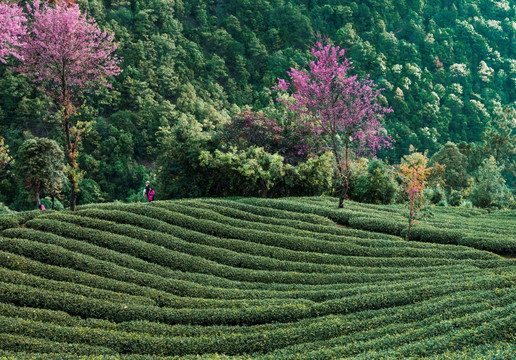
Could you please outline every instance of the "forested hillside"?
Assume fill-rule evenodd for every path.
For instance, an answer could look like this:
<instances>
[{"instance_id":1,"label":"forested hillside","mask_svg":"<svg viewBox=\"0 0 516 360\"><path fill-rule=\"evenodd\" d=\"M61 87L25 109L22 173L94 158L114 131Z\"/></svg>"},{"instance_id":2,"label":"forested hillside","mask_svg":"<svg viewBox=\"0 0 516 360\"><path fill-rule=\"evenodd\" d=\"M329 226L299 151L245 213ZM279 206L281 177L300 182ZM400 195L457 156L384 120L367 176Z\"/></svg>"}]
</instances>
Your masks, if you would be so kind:
<instances>
[{"instance_id":1,"label":"forested hillside","mask_svg":"<svg viewBox=\"0 0 516 360\"><path fill-rule=\"evenodd\" d=\"M317 39L328 39L346 49L346 56L353 61L356 73L369 76L384 89L381 100L395 111L386 115L385 127L394 140L393 149L382 152L379 156L396 164L412 143L420 151L428 149L431 155L448 141L463 143L461 150L474 152L474 142L482 142L482 136L501 111L516 101L516 5L512 1L471 0L428 1L416 0L323 1L247 0L221 1L142 0L79 0L80 6L101 25L114 33L123 72L112 80L113 88L86 98L78 117L92 123L92 130L84 139L79 158L80 167L85 173L78 199L81 203L137 197L146 176L157 174L159 180L176 171L204 176L199 169L186 167L203 150L214 151L213 134L233 116L248 108L274 113L277 94L271 89L290 67L305 66L310 60L310 48ZM14 155L27 135L24 131L62 141L62 134L55 110L43 95L35 89L26 77L10 70L10 59L6 65L0 64L0 132ZM18 193L16 182L3 179L1 201L14 202L13 195ZM183 154L182 158L167 163L170 152ZM186 189L179 195L205 195L196 190ZM177 190L163 187L162 194L173 197Z\"/></svg>"}]
</instances>

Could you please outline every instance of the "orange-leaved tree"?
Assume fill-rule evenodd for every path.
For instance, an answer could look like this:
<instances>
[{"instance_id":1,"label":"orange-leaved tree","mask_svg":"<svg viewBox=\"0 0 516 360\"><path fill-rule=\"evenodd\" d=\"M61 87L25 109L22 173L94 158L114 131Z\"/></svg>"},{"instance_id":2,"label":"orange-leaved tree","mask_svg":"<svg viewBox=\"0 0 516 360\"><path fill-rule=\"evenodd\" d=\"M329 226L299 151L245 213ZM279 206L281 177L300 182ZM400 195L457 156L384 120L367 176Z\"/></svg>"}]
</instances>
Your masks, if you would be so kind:
<instances>
[{"instance_id":1,"label":"orange-leaved tree","mask_svg":"<svg viewBox=\"0 0 516 360\"><path fill-rule=\"evenodd\" d=\"M425 203L424 195L424 191L430 180L435 181L444 170L444 166L437 163L432 167L428 167L428 161L427 152L416 152L414 147L410 145L410 154L403 157L399 169L399 175L402 180L402 187L408 197L407 211L406 215L408 219L408 226L406 236L406 240L410 240L410 234L412 226L416 224Z\"/></svg>"}]
</instances>

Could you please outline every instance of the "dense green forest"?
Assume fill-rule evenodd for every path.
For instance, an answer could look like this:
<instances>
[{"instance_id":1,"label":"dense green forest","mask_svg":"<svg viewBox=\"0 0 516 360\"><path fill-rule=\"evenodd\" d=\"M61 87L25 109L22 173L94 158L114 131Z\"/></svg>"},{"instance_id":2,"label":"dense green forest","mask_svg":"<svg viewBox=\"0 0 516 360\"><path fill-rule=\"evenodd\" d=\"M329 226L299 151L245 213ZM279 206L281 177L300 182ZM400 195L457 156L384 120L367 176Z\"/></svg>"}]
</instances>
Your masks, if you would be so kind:
<instances>
[{"instance_id":1,"label":"dense green forest","mask_svg":"<svg viewBox=\"0 0 516 360\"><path fill-rule=\"evenodd\" d=\"M271 186L234 178L245 175L215 150L221 150L244 163L250 159L269 163L282 162L273 156L275 150L253 143L256 147L229 145L233 138L227 136L246 110L261 111L269 117L281 120L284 112L276 101L277 93L272 89L291 67L304 67L310 60L310 49L317 39L328 39L347 50L345 56L352 59L355 72L364 78L366 74L384 89L381 100L394 110L385 117L385 127L394 140L393 148L381 152L378 158L395 165L412 145L420 151L428 150L430 157L451 141L465 158L460 165L472 180L485 181L489 168L500 172L508 186L514 189L515 140L511 131L515 126L513 107L516 100L516 4L506 0L432 0L306 1L266 0L202 1L161 0L80 0L80 7L115 35L123 72L112 80L113 88L86 97L77 118L91 123L91 130L83 140L78 162L85 175L80 184L79 203L141 199L141 190L146 179L157 185L157 198L215 195L308 195L326 192L333 187L326 179L331 167L325 155L296 160L276 175L267 174ZM23 142L32 136L53 138L60 144L63 140L57 111L26 77L11 70L9 62L0 66L0 132L14 160ZM14 166L1 174L0 201L18 210L34 207L31 198L17 177ZM468 183L453 187L463 198ZM366 176L384 165L356 172ZM291 177L284 174L295 170L296 175ZM66 205L65 195L60 201Z\"/></svg>"}]
</instances>

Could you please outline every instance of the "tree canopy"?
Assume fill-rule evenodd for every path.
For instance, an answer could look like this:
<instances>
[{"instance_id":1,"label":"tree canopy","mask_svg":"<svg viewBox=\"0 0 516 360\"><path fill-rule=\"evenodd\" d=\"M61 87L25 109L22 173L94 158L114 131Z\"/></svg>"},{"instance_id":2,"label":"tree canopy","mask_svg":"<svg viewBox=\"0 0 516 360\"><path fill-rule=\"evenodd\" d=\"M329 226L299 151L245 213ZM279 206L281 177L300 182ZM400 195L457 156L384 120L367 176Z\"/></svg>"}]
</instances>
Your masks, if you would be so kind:
<instances>
[{"instance_id":1,"label":"tree canopy","mask_svg":"<svg viewBox=\"0 0 516 360\"><path fill-rule=\"evenodd\" d=\"M189 148L189 157L218 147L211 140L235 116L249 110L279 119L280 104L275 103L276 93L270 89L292 68L302 69L311 59L310 47L317 39L328 38L344 50L354 65L349 75L372 80L383 90L380 96L381 103L394 111L385 115L384 127L393 139L393 149L378 151L377 156L391 163L398 163L411 144L420 150L429 149L429 157L450 140L468 157L468 170L471 176L488 155L486 132L496 128L496 120L503 109L513 107L516 100L515 32L516 8L511 2L475 0L467 1L331 1L237 0L229 2L210 0L157 0L125 1L90 0L79 2L80 11L114 36L117 57L124 60L119 65L123 72L110 80L113 88L82 92L79 104L82 109L74 114L73 120L91 124L90 136L82 139L77 159L86 178L96 183L106 201L130 199L147 178L167 172L174 175L192 173L186 157L168 164L157 160L172 152L162 146L172 138L163 135L194 128L205 141L197 142L198 151ZM23 131L63 141L59 128L55 126L60 117L46 93L36 91L26 76L12 71L18 60L4 50L0 67L0 133L14 154L23 140ZM167 197L176 194L200 194L204 192L185 182L181 190L168 183ZM507 165L503 173L508 185L515 183ZM184 119L192 125L185 126Z\"/></svg>"}]
</instances>

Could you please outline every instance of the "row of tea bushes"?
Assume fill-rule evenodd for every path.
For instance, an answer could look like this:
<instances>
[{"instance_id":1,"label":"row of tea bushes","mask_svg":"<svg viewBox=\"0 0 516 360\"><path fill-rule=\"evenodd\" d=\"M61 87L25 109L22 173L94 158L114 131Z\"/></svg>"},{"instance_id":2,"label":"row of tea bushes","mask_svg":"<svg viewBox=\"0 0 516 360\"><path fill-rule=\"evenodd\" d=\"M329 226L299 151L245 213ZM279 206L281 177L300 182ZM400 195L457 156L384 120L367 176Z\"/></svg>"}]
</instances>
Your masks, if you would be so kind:
<instances>
[{"instance_id":1,"label":"row of tea bushes","mask_svg":"<svg viewBox=\"0 0 516 360\"><path fill-rule=\"evenodd\" d=\"M0 255L6 254L7 261L17 261L11 258L11 253L37 260L44 263L72 269L112 279L167 292L178 296L212 298L233 299L259 298L260 294L268 298L291 298L297 292L305 290L309 297L311 292L317 293L321 288L320 286L306 288L299 284L292 286L280 286L276 284L264 284L257 288L267 288L268 292L256 290L256 284L251 282L235 282L221 278L192 273L185 274L181 272L172 271L164 267L156 267L159 271L149 273L136 270L134 268L117 265L117 260L128 261L134 260L136 267L145 266L145 262L139 262L137 258L132 258L121 254L110 254L112 261L106 260L99 260L92 256L82 254L51 244L46 244L18 238L4 239L0 238L0 249L10 253L1 253ZM100 247L97 254L104 256L103 251ZM340 288L347 289L349 284L343 284ZM218 287L206 283L215 283L218 279ZM154 267L152 263L148 263L150 270Z\"/></svg>"},{"instance_id":2,"label":"row of tea bushes","mask_svg":"<svg viewBox=\"0 0 516 360\"><path fill-rule=\"evenodd\" d=\"M515 224L507 224L506 219L511 218L506 216L499 218L489 216L482 211L463 210L463 216L458 216L461 210L456 210L454 216L448 216L450 211L446 212L440 209L432 210L433 216L425 220L422 220L420 225L415 226L411 232L411 240L416 241L467 246L504 255L516 255L516 249ZM340 224L371 232L389 234L404 237L406 232L406 220L398 214L384 211L382 207L350 202L346 202L344 209L336 209L335 200L331 203L329 199L307 201L302 199L294 200L250 199L246 198L240 200L244 203L293 211L297 208L299 212L326 216Z\"/></svg>"},{"instance_id":3,"label":"row of tea bushes","mask_svg":"<svg viewBox=\"0 0 516 360\"><path fill-rule=\"evenodd\" d=\"M0 295L0 301L5 302L17 301L19 305L65 311L79 316L100 318L118 322L136 320L149 320L174 324L178 323L212 325L235 324L252 324L298 320L303 318L333 314L344 314L352 312L411 304L457 291L495 289L516 285L516 274L498 271L495 273L468 274L469 281L459 283L464 277L463 273L448 277L444 280L431 282L427 281L422 284L394 289L387 287L385 291L372 292L333 299L317 303L301 299L284 302L265 300L249 304L241 308L227 307L212 309L189 309L185 308L175 309L161 308L151 305L143 305L135 303L122 303L68 293L47 290L19 284L2 283L3 291Z\"/></svg>"},{"instance_id":4,"label":"row of tea bushes","mask_svg":"<svg viewBox=\"0 0 516 360\"><path fill-rule=\"evenodd\" d=\"M341 225L349 225L349 218L367 215L367 213L363 211L355 211L344 209L333 208L312 203L308 203L300 200L282 200L258 198L243 198L238 201L256 206L266 207L276 209L302 213L305 214L314 214L325 217Z\"/></svg>"},{"instance_id":5,"label":"row of tea bushes","mask_svg":"<svg viewBox=\"0 0 516 360\"><path fill-rule=\"evenodd\" d=\"M102 356L112 354L116 354L116 352L106 347L93 346L84 344L80 344L57 342L49 340L36 338L31 338L26 336L14 335L6 333L0 333L0 344L2 345L2 349L9 349L10 353L15 353L13 359L23 359L23 352L31 353L29 359L35 359L34 352L35 354L44 353L50 353L46 359L56 359L55 353L62 354L70 354L69 359L76 358L77 355L97 355Z\"/></svg>"},{"instance_id":6,"label":"row of tea bushes","mask_svg":"<svg viewBox=\"0 0 516 360\"><path fill-rule=\"evenodd\" d=\"M316 271L315 264L348 265L349 257L328 254L322 255L315 252L304 252L269 246L258 243L253 243L240 240L219 238L188 230L175 226L171 226L157 220L124 212L95 210L82 210L78 214L96 218L107 219L118 223L127 224L141 222L141 226L157 232L146 232L151 234L154 242L159 240L164 244L170 241L177 243L177 239L168 237L162 233L170 234L190 242L202 244L209 247L210 256L215 256L214 246L245 254L251 254L271 258L289 261L313 263L308 271ZM111 222L81 219L69 217L60 218L73 222L115 233L122 234L141 239L142 230L135 227L118 225ZM487 259L496 259L493 255L458 247L452 248L440 246L440 251L436 254L442 254L443 258L461 258L479 257ZM194 254L201 255L204 251L196 246ZM390 255L397 254L394 245ZM372 249L368 249L372 255L379 255ZM189 252L187 246L183 244L183 251ZM389 255L386 249L382 249L383 253ZM235 261L242 261L236 255ZM385 259L378 257L379 263ZM272 266L269 258L267 266ZM436 259L437 263L442 263L440 259ZM336 271L340 268L328 268ZM367 271L367 268L362 267L362 271ZM411 250L416 253L422 250ZM305 238L298 241L306 241ZM245 263L240 262L239 266ZM402 245L407 244L403 241Z\"/></svg>"},{"instance_id":7,"label":"row of tea bushes","mask_svg":"<svg viewBox=\"0 0 516 360\"><path fill-rule=\"evenodd\" d=\"M180 296L214 298L237 299L245 299L252 295L256 296L256 292L246 289L247 283L235 282L202 274L189 273L185 274L146 262L137 258L118 253L114 251L105 251L99 247L91 247L89 256L74 250L69 250L59 245L47 244L21 238L0 239L0 249L15 254L59 267L68 268L128 283L152 288ZM50 234L43 240L50 241L55 240L56 235ZM280 297L283 291L279 291L275 294L271 292L271 296L276 295ZM31 233L26 233L22 236L30 237ZM69 240L68 242L82 243L79 241ZM144 271L147 264L149 271ZM99 261L96 256L104 259ZM253 289L250 283L248 289ZM218 288L215 284L218 279ZM41 237L37 232L36 237ZM10 260L9 254L6 259ZM285 297L289 296L288 292Z\"/></svg>"},{"instance_id":8,"label":"row of tea bushes","mask_svg":"<svg viewBox=\"0 0 516 360\"><path fill-rule=\"evenodd\" d=\"M219 204L230 204L229 206L235 206L235 209L243 210L247 212L277 219L287 220L322 226L329 226L334 225L334 222L325 217L313 214L307 214L294 211L288 211L246 205L235 200L228 199L203 199L207 202L213 202ZM116 209L123 210L128 208L132 208L135 204L106 203L104 204L92 204L81 206L80 205L79 210L84 209ZM191 199L183 201L176 201L179 203L186 203L195 205L200 200Z\"/></svg>"},{"instance_id":9,"label":"row of tea bushes","mask_svg":"<svg viewBox=\"0 0 516 360\"><path fill-rule=\"evenodd\" d=\"M422 220L420 225L414 227L414 235L410 235L412 240L439 243L464 245L505 255L516 255L516 223L509 221L514 213L514 210L497 211L488 214L486 210L474 209L432 207L429 215ZM368 217L374 216L379 219L384 219L383 213L390 207L350 202L345 202L345 207L350 209L369 208L374 211ZM395 223L400 221L399 217L390 217L398 221L387 222L383 228L392 233L396 234L400 225ZM324 197L315 203L320 205L335 206L336 200L332 198ZM392 210L396 209L401 213L404 209L398 206L391 206ZM372 231L382 231L382 227L377 227ZM359 227L367 230L367 224ZM399 234L404 237L406 229ZM364 218L363 223L369 223ZM356 222L360 224L361 220ZM512 219L516 219L515 215Z\"/></svg>"},{"instance_id":10,"label":"row of tea bushes","mask_svg":"<svg viewBox=\"0 0 516 360\"><path fill-rule=\"evenodd\" d=\"M379 233L375 234L365 231L350 228L338 227L332 222L329 224L314 224L292 219L283 219L275 217L275 213L285 211L255 206L235 201L223 200L207 200L193 200L184 201L183 206L187 210L199 208L204 209L211 210L227 217L263 224L278 225L320 234L331 234L346 237L352 237L370 239L382 239L396 241L401 240L397 237ZM157 202L152 205L161 205L161 202ZM204 216L207 213L199 213ZM385 246L389 246L386 242Z\"/></svg>"},{"instance_id":11,"label":"row of tea bushes","mask_svg":"<svg viewBox=\"0 0 516 360\"><path fill-rule=\"evenodd\" d=\"M298 229L321 233L321 228L332 228L335 234L335 229L339 229L340 235L363 237L366 233L373 234L379 238L388 234L399 237L404 237L406 230L406 221L401 215L402 209L398 207L389 207L349 202L345 202L345 209L339 209L335 208L336 200L332 198L291 198L286 200L258 199L219 200L224 203L239 203L251 210L266 215L268 211L277 212L287 212L291 214L310 215L325 217L345 226L350 226L354 229L332 227L327 225L316 228L308 225ZM501 220L497 222L495 217L486 216L485 211L464 209L443 209L437 208L432 210L433 216L423 221L421 225L415 227L411 240L417 241L468 246L505 255L516 255L516 239L509 234L515 230ZM189 204L191 209L201 202L189 200L179 204L167 205L178 208ZM482 215L482 226L474 219ZM206 200L205 203L215 204L218 200ZM495 237L485 233L492 233L504 236ZM282 224L296 228L296 224L290 225Z\"/></svg>"},{"instance_id":12,"label":"row of tea bushes","mask_svg":"<svg viewBox=\"0 0 516 360\"><path fill-rule=\"evenodd\" d=\"M493 291L470 290L437 297L400 308L385 308L377 310L369 310L343 315L333 315L304 319L294 323L275 323L256 325L251 327L235 326L214 326L174 325L145 321L134 321L117 323L96 319L83 319L76 316L71 316L61 311L20 307L0 303L5 316L20 318L34 321L47 322L63 326L75 326L126 332L142 332L155 336L174 336L219 335L222 331L230 333L258 334L267 332L272 339L279 330L278 336L286 329L294 331L298 334L303 333L303 343L309 337L320 339L328 338L330 333L334 337L353 332L367 330L373 327L382 327L394 323L400 323L413 322L431 316L447 313L451 311L457 316L457 310L463 315L465 310L481 305L484 310L507 305L515 301L515 293L505 289L497 289Z\"/></svg>"},{"instance_id":13,"label":"row of tea bushes","mask_svg":"<svg viewBox=\"0 0 516 360\"><path fill-rule=\"evenodd\" d=\"M55 292L67 293L109 301L133 303L144 305L155 305L155 302L147 297L128 294L98 288L67 281L65 282L44 278L19 271L0 268L0 278L2 283L8 283L33 287Z\"/></svg>"},{"instance_id":14,"label":"row of tea bushes","mask_svg":"<svg viewBox=\"0 0 516 360\"><path fill-rule=\"evenodd\" d=\"M0 215L0 231L5 229L18 227L20 225L19 220L15 215L8 214L6 215Z\"/></svg>"},{"instance_id":15,"label":"row of tea bushes","mask_svg":"<svg viewBox=\"0 0 516 360\"><path fill-rule=\"evenodd\" d=\"M10 214L0 215L0 231L6 229L11 228L15 228L19 226L24 224L28 221L41 215L42 215L41 210L33 210L31 211L27 211L14 213ZM52 213L55 211L49 210L45 213Z\"/></svg>"},{"instance_id":16,"label":"row of tea bushes","mask_svg":"<svg viewBox=\"0 0 516 360\"><path fill-rule=\"evenodd\" d=\"M310 325L306 324L307 320L296 323L284 324L275 328L268 325L258 326L254 330L237 333L214 333L196 337L172 336L163 337L157 334L128 332L117 328L106 330L98 327L92 328L81 326L66 326L8 317L0 317L0 327L12 334L23 335L33 338L43 338L50 341L103 346L121 353L133 353L167 355L177 355L215 351L230 355L234 354L257 353L282 349L263 357L273 357L281 354L285 358L290 358L289 353L298 355L305 354L306 358L317 358L323 353L327 355L329 351L340 356L351 355L377 348L379 344L389 343L389 349L405 347L407 343L424 339L429 336L442 335L458 329L467 329L489 322L494 318L513 319L514 304L504 305L514 300L515 296L502 296L494 301L484 300L477 293L461 299L449 297L434 301L434 306L415 304L393 316L393 311L379 311L373 317L360 313L354 315L325 317L310 321ZM461 319L460 326L450 326L457 319ZM342 343L353 345L344 347L337 346ZM510 327L503 332L510 334L512 328Z\"/></svg>"},{"instance_id":17,"label":"row of tea bushes","mask_svg":"<svg viewBox=\"0 0 516 360\"><path fill-rule=\"evenodd\" d=\"M464 318L462 326L467 323L468 316L481 314L481 322L499 313L508 313L514 309L513 305L503 306L515 300L515 294L502 296L489 300L489 295L483 298L476 294L460 298L449 297L435 301L433 307L423 306L417 304L392 317L393 311L378 311L374 317L366 317L362 314L340 317L312 319L310 326L289 324L273 327L268 325L260 326L252 332L233 333L223 336L218 332L211 336L206 334L200 338L181 339L182 349L164 346L162 337L152 334L139 335L136 342L133 334L121 330L112 328L107 331L97 327L86 331L77 326L47 325L40 322L8 318L0 318L0 326L12 333L26 334L32 337L43 337L55 341L82 342L110 347L120 352L127 352L135 341L138 345L141 353L172 353L207 352L205 347L228 354L246 352L261 352L267 349L283 348L295 344L303 344L311 339L325 339L332 338L337 340L329 340L325 342L340 341L343 335L354 343L365 340L369 342L373 339L394 333L414 331L426 326L434 326L434 323L457 317ZM167 343L176 345L174 339L169 337ZM268 337L262 337L265 331ZM315 347L320 347L321 343L317 343ZM353 327L348 326L352 320ZM245 345L250 343L255 345Z\"/></svg>"},{"instance_id":18,"label":"row of tea bushes","mask_svg":"<svg viewBox=\"0 0 516 360\"><path fill-rule=\"evenodd\" d=\"M331 254L349 256L359 256L382 257L391 256L408 257L471 258L491 259L495 256L465 248L455 248L453 252L449 248L431 244L411 244L403 241L389 242L390 246L371 247L369 240L366 247L363 239L350 238L329 234L312 233L284 227L265 226L260 230L250 228L245 221L228 219L223 222L201 219L175 212L148 206L133 206L132 211L142 216L151 215L178 227L188 229L209 235L225 238L242 240L248 242L260 243L265 245L281 247L297 251L314 252L322 252L326 254ZM435 249L446 250L439 253ZM134 218L133 222L139 221Z\"/></svg>"},{"instance_id":19,"label":"row of tea bushes","mask_svg":"<svg viewBox=\"0 0 516 360\"><path fill-rule=\"evenodd\" d=\"M108 261L101 261L89 256L69 251L53 245L40 243L35 243L19 238L14 238L10 240L0 241L0 248L11 253L0 253L0 260L5 261L5 266L18 270L24 270L38 275L45 274L61 280L72 278L76 281L116 291L123 291L137 295L146 295L162 305L169 306L184 306L185 302L207 306L214 306L212 302L174 298L163 295L162 290L183 296L193 296L235 298L261 298L266 297L289 298L305 298L317 301L360 293L374 292L385 285L394 290L397 286L386 280L352 287L346 284L328 287L321 285L306 287L299 285L289 288L280 288L277 283L270 285L267 293L246 289L252 288L239 283L233 284L227 284L238 288L229 289L215 288L192 282L186 282L178 279L172 282L156 275L142 273L122 267ZM440 276L450 276L459 273L463 276L477 272L479 268L463 265L454 266L429 268L422 272L412 268L414 275L409 272L403 278L403 285L406 289L410 286L421 286L423 281L428 285L439 281ZM41 234L27 229L19 229L14 235L27 237L36 236L41 239ZM30 257L39 261L30 261L25 258L13 256L14 253ZM103 277L99 279L91 276L82 275L83 272ZM124 281L132 281L123 287ZM393 271L403 271L396 267ZM409 280L415 276L414 282ZM50 266L50 264L61 266Z\"/></svg>"},{"instance_id":20,"label":"row of tea bushes","mask_svg":"<svg viewBox=\"0 0 516 360\"><path fill-rule=\"evenodd\" d=\"M255 281L269 283L314 284L356 283L378 281L383 277L375 274L339 273L295 272L295 268L285 268L286 271L277 271L262 269L258 270L225 265L212 260L208 260L201 257L168 249L161 244L155 244L123 235L115 234L90 228L80 227L61 221L39 218L27 223L27 226L38 230L52 231L54 234L88 242L95 245L122 252L135 257L139 257L152 263L172 269L182 271L189 271L213 275L238 281ZM155 240L157 238L149 236L149 239ZM313 265L305 263L306 268ZM439 264L440 260L436 259L435 263ZM270 259L271 265L274 260Z\"/></svg>"},{"instance_id":21,"label":"row of tea bushes","mask_svg":"<svg viewBox=\"0 0 516 360\"><path fill-rule=\"evenodd\" d=\"M347 296L376 292L381 290L396 291L402 291L413 287L432 286L440 282L443 275L452 278L458 274L461 277L473 275L478 272L478 268L467 266L436 267L433 272L426 271L421 273L413 269L414 273L409 273L398 276L397 279L389 281L383 278L381 282L376 282L357 287L343 288L334 286L330 289L320 286L303 289L299 287L289 293L271 293L270 288L267 294L257 291L253 293L246 291L245 295L254 298L260 298L273 296L281 298L304 298L315 301L320 301ZM130 284L125 284L118 280L86 276L81 272L75 270L60 268L14 256L12 253L6 254L0 252L0 259L10 257L10 264L4 265L16 269L23 269L27 272L39 274L46 273L60 280L73 279L78 283L84 283L115 291L122 291L141 296L146 296L152 299L161 306L184 307L191 307L195 306L206 307L228 306L232 307L243 306L253 302L237 303L233 302L228 303L170 296L154 289ZM82 270L97 273L98 263L86 257L82 262L78 256L73 257L74 261L66 261L69 254L61 250L55 258L62 264L70 266L80 262L87 264L92 268L82 268ZM0 242L3 249L7 249L39 259L42 258L23 251L23 248L36 249L40 247L19 239L15 241ZM203 292L202 287L193 285L192 289L198 295L213 296L213 293L222 294L224 290L207 287ZM158 281L158 277L149 283L150 275L137 277L133 275L134 281L141 284L146 280L149 286ZM51 258L54 249L49 246L41 246L46 256L44 262L56 261ZM110 275L116 278L118 266L113 266L113 270ZM106 271L102 275L108 275ZM401 278L404 282L398 282ZM244 295L240 291L240 296Z\"/></svg>"},{"instance_id":22,"label":"row of tea bushes","mask_svg":"<svg viewBox=\"0 0 516 360\"><path fill-rule=\"evenodd\" d=\"M259 359L304 359L329 358L391 359L420 358L437 354L451 348L462 348L496 340L510 341L514 340L515 320L516 316L513 312L514 306L510 305L503 308L472 313L456 318L448 319L437 316L428 323L417 323L412 326L405 324L401 326L393 326L388 333L381 332L384 328L374 329L368 332L350 336L344 336L328 343L318 344L320 348L312 349L312 345L304 346L298 346L293 349L283 349L281 355L274 352ZM497 321L491 321L494 316Z\"/></svg>"},{"instance_id":23,"label":"row of tea bushes","mask_svg":"<svg viewBox=\"0 0 516 360\"><path fill-rule=\"evenodd\" d=\"M328 275L312 273L310 277L300 274L295 274L289 273L287 277L275 273L276 279L276 283L278 278L294 279L296 277L305 283L313 284L328 283L332 279L333 282L339 282L343 283L350 282L374 282L382 280L384 281L393 280L401 280L399 279L409 280L412 278L416 278L421 277L421 274L417 272L413 274L409 272L395 275L377 274L369 274L365 273L359 274L354 274L340 273ZM220 267L219 271L225 271L225 278L232 278L235 272L245 272L255 277L260 275L259 272L256 276L256 272L246 271L243 269L239 269ZM112 242L112 241L108 234L102 236L104 242ZM126 247L128 242L133 241L125 238ZM439 270L436 275L443 274L442 270ZM424 273L426 277L431 278L430 274ZM54 231L60 227L55 225L54 223ZM162 248L159 252L167 253ZM270 275L270 272L266 273L261 275ZM85 231L84 227L78 230ZM179 259L176 257L175 262Z\"/></svg>"},{"instance_id":24,"label":"row of tea bushes","mask_svg":"<svg viewBox=\"0 0 516 360\"><path fill-rule=\"evenodd\" d=\"M270 284L244 283L234 282L220 278L211 278L205 275L190 273L186 274L173 271L166 268L153 265L132 257L75 240L63 238L53 234L44 233L29 229L13 229L3 234L17 240L0 241L1 248L51 264L96 274L105 277L112 277L122 281L130 280L136 283L144 285L161 284L160 290L178 292L182 295L193 296L227 296L231 294L231 298L238 296L258 296L258 293L242 292L246 289L266 288L272 290L285 292L290 290L289 294L278 293L273 296L295 296L294 291L298 293L309 291L313 293L327 290L328 286L323 285L311 286L280 284ZM410 274L405 280L409 278L411 272L422 278L429 279L443 275L457 273L476 272L479 264L488 267L503 266L503 262L484 261L479 263L467 261L463 265L459 261L456 265L405 269L398 265L394 269L385 268L383 272L405 272ZM349 284L330 285L333 291L350 290ZM16 260L15 265L21 264L25 269L31 268L38 275L44 270L34 270L32 265ZM153 271L149 274L133 270L145 269L146 265ZM160 275L164 275L171 279L176 279L172 284L165 280ZM211 286L225 286L234 290L228 291ZM387 283L384 279L381 283L375 282L375 286ZM356 267L348 270L355 272L360 269ZM127 265L131 265L132 271L128 270ZM94 256L100 256L103 260L99 260ZM37 242L23 240L26 238ZM372 270L365 269L366 274ZM359 291L364 291L363 285ZM184 282L187 278L191 282ZM378 271L380 276L383 271ZM63 247L70 249L66 251ZM85 256L82 252L89 254Z\"/></svg>"},{"instance_id":25,"label":"row of tea bushes","mask_svg":"<svg viewBox=\"0 0 516 360\"><path fill-rule=\"evenodd\" d=\"M212 209L224 207L230 211L234 210L241 212L241 213L261 216L261 222L277 224L277 213L286 212L296 214L292 211L282 210L271 207L254 205L248 202L234 200L212 199L203 199L203 201L195 200L194 206L200 203L199 207L208 207ZM302 221L293 219L287 223L283 222L279 223L281 225L286 225L305 230L322 233L327 233L345 236L349 236L368 239L381 239L399 241L399 237L381 233L374 233L346 227L339 227L335 226L335 222L329 220L331 224L322 224L315 226ZM230 215L235 217L244 216L242 219L256 221L255 219L249 219L249 215L235 215L235 211ZM303 212L298 212L299 216L310 215ZM189 199L188 203L193 202ZM293 209L297 208L289 206Z\"/></svg>"},{"instance_id":26,"label":"row of tea bushes","mask_svg":"<svg viewBox=\"0 0 516 360\"><path fill-rule=\"evenodd\" d=\"M42 276L42 277L59 281L58 285L64 287L67 292L76 292L79 284L103 290L109 290L118 294L125 294L137 296L136 300L140 299L137 303L147 303L163 307L175 307L180 308L187 307L194 308L201 307L205 308L212 307L244 307L249 304L253 304L256 300L239 300L225 301L214 299L208 299L189 297L183 297L172 294L162 290L158 290L147 286L139 285L96 275L90 273L43 263L21 256L11 253L0 251L0 260L5 268L0 268L0 272L7 273L7 269L18 270L20 274L22 270L24 275L23 281L32 278L30 275ZM363 287L358 289L323 291L319 290L319 297L325 296L325 300L332 297L345 296L351 292L367 291ZM94 296L87 289L83 291L83 295ZM49 288L46 282L41 288ZM278 302L291 301L287 299L278 301ZM40 283L44 281L43 279L37 279ZM211 290L209 288L204 291L207 293ZM48 281L51 285L56 281ZM7 281L7 277L2 281ZM246 293L250 297L253 295Z\"/></svg>"},{"instance_id":27,"label":"row of tea bushes","mask_svg":"<svg viewBox=\"0 0 516 360\"><path fill-rule=\"evenodd\" d=\"M210 209L198 209L197 204L193 204L189 202L184 205L173 203L155 202L153 205L164 208L173 212L191 216L199 221L202 225L206 224L205 228L210 228L211 221L224 225L227 227L231 226L241 229L254 229L279 234L285 234L340 243L344 242L351 243L368 248L368 256L375 256L373 251L371 251L370 247L388 247L389 255L395 256L392 252L392 248L410 248L438 250L443 248L442 246L430 244L421 244L403 241L398 237L394 237L388 241L376 241L373 243L369 240L354 238L342 232L343 228L335 227L325 227L319 229L323 232L301 230L296 228L287 222L281 225L272 225L259 222L235 219L230 216L222 215ZM470 251L470 249L464 248L455 248L455 251ZM170 218L170 214L162 214L161 218ZM202 219L209 220L210 222L202 222ZM410 256L407 253L402 256ZM333 231L329 231L326 229L332 229ZM379 257L384 254L378 254ZM486 257L486 254L481 255Z\"/></svg>"}]
</instances>

